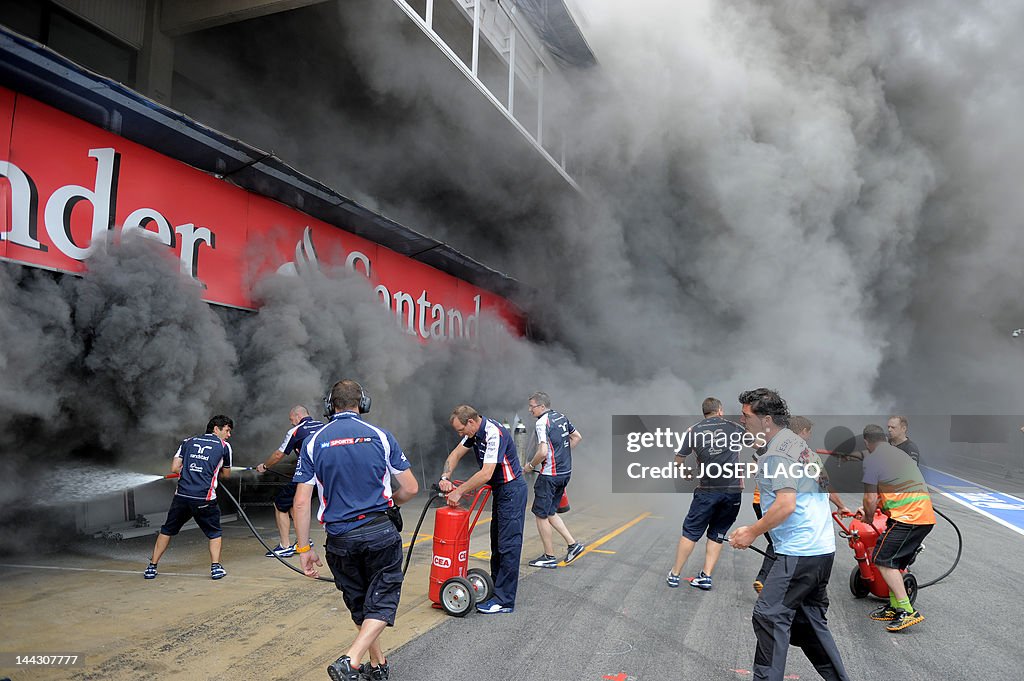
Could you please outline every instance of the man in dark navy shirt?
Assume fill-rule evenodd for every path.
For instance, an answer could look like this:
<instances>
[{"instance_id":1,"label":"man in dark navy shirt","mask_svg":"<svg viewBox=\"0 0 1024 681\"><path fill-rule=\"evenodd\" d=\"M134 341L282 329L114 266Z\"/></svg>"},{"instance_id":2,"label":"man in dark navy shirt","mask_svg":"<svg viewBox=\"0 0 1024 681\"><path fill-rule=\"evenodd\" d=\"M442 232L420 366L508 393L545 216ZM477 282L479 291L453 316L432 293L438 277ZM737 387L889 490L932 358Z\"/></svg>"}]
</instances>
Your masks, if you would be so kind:
<instances>
[{"instance_id":1,"label":"man in dark navy shirt","mask_svg":"<svg viewBox=\"0 0 1024 681\"><path fill-rule=\"evenodd\" d=\"M665 580L669 587L679 587L681 570L696 544L705 532L708 538L703 568L699 575L691 580L690 585L705 590L712 589L712 573L722 550L722 543L740 510L742 486L741 480L733 475L701 476L682 529L682 535L678 544L675 564ZM744 430L739 424L726 420L723 416L722 402L714 397L707 397L702 404L703 419L689 429L683 445L676 454L677 463L682 464L688 455L695 452L699 467L735 465L742 447L740 443Z\"/></svg>"},{"instance_id":2,"label":"man in dark navy shirt","mask_svg":"<svg viewBox=\"0 0 1024 681\"><path fill-rule=\"evenodd\" d=\"M260 474L277 464L283 457L292 453L298 453L304 440L324 426L323 422L314 420L305 406L297 405L290 410L289 419L292 426L285 434L282 444L268 458L266 462L258 465L256 469ZM292 557L298 545L289 543L289 533L291 522L291 510L297 483L290 479L279 491L274 501L276 523L279 533L279 545L265 554L268 558L276 555L280 557Z\"/></svg>"},{"instance_id":3,"label":"man in dark navy shirt","mask_svg":"<svg viewBox=\"0 0 1024 681\"><path fill-rule=\"evenodd\" d=\"M442 491L447 493L447 503L455 507L462 497L475 491L486 484L492 487L491 556L491 576L494 583L494 597L476 606L479 612L487 614L513 612L517 590L528 492L514 443L508 429L492 419L481 416L475 408L465 404L455 407L448 421L462 439L447 457L439 485ZM450 480L452 472L463 456L473 451L480 470L456 488Z\"/></svg>"},{"instance_id":4,"label":"man in dark navy shirt","mask_svg":"<svg viewBox=\"0 0 1024 681\"><path fill-rule=\"evenodd\" d=\"M305 575L315 579L322 563L309 542L311 496L315 485L319 493L320 506L318 518L327 528L326 560L359 632L347 652L327 668L332 681L358 681L364 675L372 679L388 679L389 669L378 639L386 626L394 626L402 585L402 539L387 511L414 498L419 488L406 457L392 434L363 420L359 415L369 411L369 398L356 381L344 380L335 383L329 397L331 420L303 443L294 479L298 483L293 509L298 552ZM367 651L371 661L366 665L359 665ZM400 487L392 492L392 481L396 481Z\"/></svg>"},{"instance_id":5,"label":"man in dark navy shirt","mask_svg":"<svg viewBox=\"0 0 1024 681\"><path fill-rule=\"evenodd\" d=\"M154 579L157 575L157 565L172 538L189 519L193 519L208 538L211 558L211 578L217 580L226 576L226 572L220 562L222 535L220 523L220 513L216 500L216 489L219 477L229 477L231 464L231 448L227 441L231 436L233 421L227 416L220 415L212 417L207 426L206 434L184 440L173 457L171 471L180 475L175 493L164 524L160 529L150 562L144 573L145 579Z\"/></svg>"},{"instance_id":6,"label":"man in dark navy shirt","mask_svg":"<svg viewBox=\"0 0 1024 681\"><path fill-rule=\"evenodd\" d=\"M535 494L532 509L545 552L528 564L533 567L556 568L560 560L553 555L552 530L557 531L568 544L564 564L569 564L583 553L584 545L576 541L557 512L559 504L571 477L572 462L571 449L582 440L582 436L565 415L551 409L550 397L545 392L537 392L529 397L528 406L531 414L538 417L535 427L538 442L535 454L525 465L526 472L539 472L534 485Z\"/></svg>"},{"instance_id":7,"label":"man in dark navy shirt","mask_svg":"<svg viewBox=\"0 0 1024 681\"><path fill-rule=\"evenodd\" d=\"M889 418L887 423L888 437L889 443L901 450L911 457L918 466L920 466L921 453L918 446L907 436L909 423L907 417L898 415L894 415Z\"/></svg>"}]
</instances>

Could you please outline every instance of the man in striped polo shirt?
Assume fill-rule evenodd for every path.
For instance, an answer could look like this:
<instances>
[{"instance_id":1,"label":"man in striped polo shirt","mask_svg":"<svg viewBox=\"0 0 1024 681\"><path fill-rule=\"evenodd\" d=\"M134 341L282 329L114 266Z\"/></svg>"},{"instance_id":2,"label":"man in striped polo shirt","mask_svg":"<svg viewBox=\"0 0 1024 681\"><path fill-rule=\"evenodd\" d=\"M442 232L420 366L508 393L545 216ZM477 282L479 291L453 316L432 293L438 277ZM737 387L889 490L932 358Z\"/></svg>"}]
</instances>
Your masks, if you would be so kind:
<instances>
[{"instance_id":1,"label":"man in striped polo shirt","mask_svg":"<svg viewBox=\"0 0 1024 681\"><path fill-rule=\"evenodd\" d=\"M880 426L872 424L864 427L863 436L868 453L864 461L863 483L865 487L862 512L866 522L871 522L877 507L889 517L886 531L879 539L872 559L890 590L890 603L870 613L870 619L888 622L886 629L891 632L897 632L923 621L924 617L910 602L904 586L901 572L913 562L925 536L933 529L936 520L927 486L915 461L904 452L888 443L886 433Z\"/></svg>"}]
</instances>

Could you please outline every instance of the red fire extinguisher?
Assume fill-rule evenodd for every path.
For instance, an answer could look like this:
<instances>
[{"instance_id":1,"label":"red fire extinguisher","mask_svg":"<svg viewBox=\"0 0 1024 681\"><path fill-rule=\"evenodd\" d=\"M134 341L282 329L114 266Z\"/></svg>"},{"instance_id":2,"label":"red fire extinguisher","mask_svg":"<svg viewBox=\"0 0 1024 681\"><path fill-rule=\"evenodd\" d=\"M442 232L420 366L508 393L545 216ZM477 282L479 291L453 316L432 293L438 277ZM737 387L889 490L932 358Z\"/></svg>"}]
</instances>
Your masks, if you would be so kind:
<instances>
[{"instance_id":1,"label":"red fire extinguisher","mask_svg":"<svg viewBox=\"0 0 1024 681\"><path fill-rule=\"evenodd\" d=\"M486 485L478 489L469 508L445 506L438 508L435 514L433 553L429 582L429 597L434 607L443 609L449 614L459 617L465 616L478 602L484 602L493 595L494 588L490 573L478 568L468 569L468 555L470 538L492 489Z\"/></svg>"}]
</instances>

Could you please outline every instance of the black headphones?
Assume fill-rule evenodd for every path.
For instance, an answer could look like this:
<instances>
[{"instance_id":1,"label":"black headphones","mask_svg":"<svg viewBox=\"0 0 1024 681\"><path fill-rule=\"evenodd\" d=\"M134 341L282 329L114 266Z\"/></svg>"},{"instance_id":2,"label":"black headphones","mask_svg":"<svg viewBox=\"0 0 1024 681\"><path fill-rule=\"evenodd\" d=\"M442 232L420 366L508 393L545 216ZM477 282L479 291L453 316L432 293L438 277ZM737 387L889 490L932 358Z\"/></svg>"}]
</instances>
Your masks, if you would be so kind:
<instances>
[{"instance_id":1,"label":"black headphones","mask_svg":"<svg viewBox=\"0 0 1024 681\"><path fill-rule=\"evenodd\" d=\"M364 390L360 384L356 383L360 390L360 397L358 405L358 412L360 415L369 413L371 408L372 400L370 395ZM323 399L324 411L324 417L330 419L333 415L332 398L332 390L329 389Z\"/></svg>"}]
</instances>

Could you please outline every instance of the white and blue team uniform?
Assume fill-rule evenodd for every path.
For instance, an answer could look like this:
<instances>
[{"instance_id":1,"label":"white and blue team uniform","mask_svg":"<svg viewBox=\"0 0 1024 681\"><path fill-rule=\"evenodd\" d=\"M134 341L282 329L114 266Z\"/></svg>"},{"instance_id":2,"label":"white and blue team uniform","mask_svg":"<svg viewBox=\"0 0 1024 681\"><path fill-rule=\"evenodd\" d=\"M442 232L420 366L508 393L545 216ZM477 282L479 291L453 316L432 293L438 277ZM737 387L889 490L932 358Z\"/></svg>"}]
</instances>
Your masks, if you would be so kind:
<instances>
[{"instance_id":1,"label":"white and blue team uniform","mask_svg":"<svg viewBox=\"0 0 1024 681\"><path fill-rule=\"evenodd\" d=\"M539 469L534 485L534 499L531 512L539 518L546 518L556 514L570 479L572 466L571 451L571 435L577 431L572 423L562 414L549 408L538 418L535 427L538 443L546 448L546 456Z\"/></svg>"},{"instance_id":2,"label":"white and blue team uniform","mask_svg":"<svg viewBox=\"0 0 1024 681\"><path fill-rule=\"evenodd\" d=\"M183 463L175 494L181 497L191 500L211 501L216 499L216 489L221 468L231 468L231 446L215 435L210 433L198 436L184 439L173 457L182 459Z\"/></svg>"},{"instance_id":3,"label":"white and blue team uniform","mask_svg":"<svg viewBox=\"0 0 1024 681\"><path fill-rule=\"evenodd\" d=\"M327 528L326 561L356 625L360 627L367 618L394 625L403 581L401 537L386 511L393 506L391 480L410 468L410 464L393 435L363 420L352 410L333 415L326 425L305 440L293 480L299 484L316 485L320 501L318 518Z\"/></svg>"},{"instance_id":4,"label":"white and blue team uniform","mask_svg":"<svg viewBox=\"0 0 1024 681\"><path fill-rule=\"evenodd\" d=\"M231 467L231 446L213 434L209 433L185 439L180 445L174 456L182 460L182 465L175 494L160 533L169 536L175 536L189 519L193 519L208 538L213 539L221 536L220 513L216 500L216 491L220 470Z\"/></svg>"},{"instance_id":5,"label":"white and blue team uniform","mask_svg":"<svg viewBox=\"0 0 1024 681\"><path fill-rule=\"evenodd\" d=\"M300 453L303 442L310 436L322 428L325 424L308 416L302 418L299 423L288 430L278 451L285 455L293 453ZM275 507L282 513L286 513L293 507L296 484L294 478L281 488L274 500Z\"/></svg>"},{"instance_id":6,"label":"white and blue team uniform","mask_svg":"<svg viewBox=\"0 0 1024 681\"><path fill-rule=\"evenodd\" d=\"M329 535L338 536L369 522L393 506L391 477L409 469L410 464L392 434L364 421L354 412L347 411L333 416L329 422L306 440L302 448L293 480L301 484L316 485L320 501L318 520L325 525Z\"/></svg>"},{"instance_id":7,"label":"white and blue team uniform","mask_svg":"<svg viewBox=\"0 0 1024 681\"><path fill-rule=\"evenodd\" d=\"M576 430L572 423L563 414L550 409L538 418L535 428L539 444L546 445L547 454L538 471L541 475L556 476L571 473L572 463L570 441L570 437Z\"/></svg>"},{"instance_id":8,"label":"white and blue team uniform","mask_svg":"<svg viewBox=\"0 0 1024 681\"><path fill-rule=\"evenodd\" d=\"M481 416L481 426L474 436L463 438L460 444L474 451L479 467L491 462L495 464L494 472L488 483L492 488L491 563L491 575L495 586L494 597L497 602L506 607L514 607L518 587L519 565L521 556L526 506L528 494L516 448L508 429L491 419Z\"/></svg>"}]
</instances>

